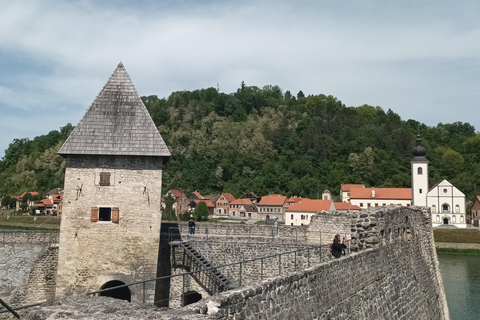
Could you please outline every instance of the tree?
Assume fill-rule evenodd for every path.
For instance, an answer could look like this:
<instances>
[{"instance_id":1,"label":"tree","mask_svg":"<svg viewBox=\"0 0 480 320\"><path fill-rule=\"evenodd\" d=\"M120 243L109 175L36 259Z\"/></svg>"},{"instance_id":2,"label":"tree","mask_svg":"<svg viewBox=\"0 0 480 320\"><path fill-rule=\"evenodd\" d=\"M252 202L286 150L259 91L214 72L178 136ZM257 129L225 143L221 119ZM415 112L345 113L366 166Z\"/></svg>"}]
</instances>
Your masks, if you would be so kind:
<instances>
[{"instance_id":1,"label":"tree","mask_svg":"<svg viewBox=\"0 0 480 320\"><path fill-rule=\"evenodd\" d=\"M7 195L3 197L1 203L1 207L7 207L5 208L9 209L11 204L11 199L13 199L9 196Z\"/></svg>"},{"instance_id":2,"label":"tree","mask_svg":"<svg viewBox=\"0 0 480 320\"><path fill-rule=\"evenodd\" d=\"M195 210L195 214L194 216L196 221L199 221L208 219L209 212L208 209L207 204L204 202L200 202L196 205ZM202 218L203 216L203 220Z\"/></svg>"},{"instance_id":3,"label":"tree","mask_svg":"<svg viewBox=\"0 0 480 320\"><path fill-rule=\"evenodd\" d=\"M297 99L304 98L305 96L302 90L300 90L297 94Z\"/></svg>"}]
</instances>

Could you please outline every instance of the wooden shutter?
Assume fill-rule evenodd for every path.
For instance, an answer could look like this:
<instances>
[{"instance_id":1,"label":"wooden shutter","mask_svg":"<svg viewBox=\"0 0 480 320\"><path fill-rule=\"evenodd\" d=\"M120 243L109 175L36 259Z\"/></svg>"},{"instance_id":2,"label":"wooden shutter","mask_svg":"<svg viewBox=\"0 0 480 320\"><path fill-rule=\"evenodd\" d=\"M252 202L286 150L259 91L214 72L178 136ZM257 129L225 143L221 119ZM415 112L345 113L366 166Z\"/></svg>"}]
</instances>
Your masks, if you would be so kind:
<instances>
[{"instance_id":1,"label":"wooden shutter","mask_svg":"<svg viewBox=\"0 0 480 320\"><path fill-rule=\"evenodd\" d=\"M100 175L100 181L99 185L102 186L110 186L110 173L108 172L101 172Z\"/></svg>"},{"instance_id":2,"label":"wooden shutter","mask_svg":"<svg viewBox=\"0 0 480 320\"><path fill-rule=\"evenodd\" d=\"M112 207L112 222L115 223L119 223L119 209L118 207L114 207L113 209Z\"/></svg>"},{"instance_id":3,"label":"wooden shutter","mask_svg":"<svg viewBox=\"0 0 480 320\"><path fill-rule=\"evenodd\" d=\"M91 222L97 222L98 220L98 211L99 211L97 207L92 207L91 210Z\"/></svg>"}]
</instances>

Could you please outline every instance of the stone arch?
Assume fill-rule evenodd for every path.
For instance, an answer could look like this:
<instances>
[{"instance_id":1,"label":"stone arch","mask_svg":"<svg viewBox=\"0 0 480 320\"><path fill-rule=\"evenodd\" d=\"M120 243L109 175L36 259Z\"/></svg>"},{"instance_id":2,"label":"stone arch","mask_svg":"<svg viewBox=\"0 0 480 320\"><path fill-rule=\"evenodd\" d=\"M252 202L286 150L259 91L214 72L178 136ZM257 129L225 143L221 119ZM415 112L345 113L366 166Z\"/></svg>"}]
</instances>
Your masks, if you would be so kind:
<instances>
[{"instance_id":1,"label":"stone arch","mask_svg":"<svg viewBox=\"0 0 480 320\"><path fill-rule=\"evenodd\" d=\"M196 302L202 299L202 295L196 291L186 291L182 296L182 306L185 306Z\"/></svg>"},{"instance_id":2,"label":"stone arch","mask_svg":"<svg viewBox=\"0 0 480 320\"><path fill-rule=\"evenodd\" d=\"M121 288L113 289L108 291L102 292L98 295L103 296L112 297L112 298L124 300L131 302L131 293L129 288L127 287L123 287ZM125 283L121 281L117 280L112 280L107 282L101 286L100 290L111 288L123 285L125 285Z\"/></svg>"}]
</instances>

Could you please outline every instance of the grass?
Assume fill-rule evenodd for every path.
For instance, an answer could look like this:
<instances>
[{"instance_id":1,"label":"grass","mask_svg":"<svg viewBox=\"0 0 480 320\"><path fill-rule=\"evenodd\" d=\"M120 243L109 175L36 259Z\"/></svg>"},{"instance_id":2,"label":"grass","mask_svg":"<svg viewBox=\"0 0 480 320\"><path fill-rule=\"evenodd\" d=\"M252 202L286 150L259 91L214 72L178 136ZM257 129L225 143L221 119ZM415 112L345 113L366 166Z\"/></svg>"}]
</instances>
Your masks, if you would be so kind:
<instances>
[{"instance_id":1,"label":"grass","mask_svg":"<svg viewBox=\"0 0 480 320\"><path fill-rule=\"evenodd\" d=\"M436 242L460 243L480 243L480 231L473 229L468 229L446 230L442 230L438 229L434 231L434 237Z\"/></svg>"},{"instance_id":2,"label":"grass","mask_svg":"<svg viewBox=\"0 0 480 320\"><path fill-rule=\"evenodd\" d=\"M60 217L52 216L8 216L4 212L0 212L0 228L5 229L30 230L59 230L60 226Z\"/></svg>"},{"instance_id":3,"label":"grass","mask_svg":"<svg viewBox=\"0 0 480 320\"><path fill-rule=\"evenodd\" d=\"M442 248L438 248L436 249L437 253L451 254L468 255L480 255L480 250L478 249L460 249Z\"/></svg>"}]
</instances>

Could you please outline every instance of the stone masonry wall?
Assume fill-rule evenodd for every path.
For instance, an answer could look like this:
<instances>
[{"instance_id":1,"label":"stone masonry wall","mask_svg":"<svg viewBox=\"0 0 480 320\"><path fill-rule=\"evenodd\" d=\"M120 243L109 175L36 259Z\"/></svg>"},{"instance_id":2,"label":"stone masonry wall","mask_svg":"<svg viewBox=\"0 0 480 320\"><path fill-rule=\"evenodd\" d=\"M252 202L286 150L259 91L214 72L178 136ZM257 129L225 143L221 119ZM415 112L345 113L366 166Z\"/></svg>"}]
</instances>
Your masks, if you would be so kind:
<instances>
[{"instance_id":1,"label":"stone masonry wall","mask_svg":"<svg viewBox=\"0 0 480 320\"><path fill-rule=\"evenodd\" d=\"M101 289L107 282L115 280L128 283L156 278L161 218L161 210L162 160L156 157L89 156L68 156L65 177L65 188L63 210L61 222L56 297L60 298L77 293L80 294ZM110 221L91 222L92 208L119 208L119 220L117 224ZM131 291L133 301L143 301L143 291L134 286ZM100 172L110 173L110 186L100 186ZM147 301L153 302L155 282L148 282L146 290L148 294Z\"/></svg>"},{"instance_id":2,"label":"stone masonry wall","mask_svg":"<svg viewBox=\"0 0 480 320\"><path fill-rule=\"evenodd\" d=\"M435 250L429 212L418 208L397 207L364 210L352 216L351 223L352 249L355 253L342 259L334 260L288 275L266 280L260 283L211 297L181 310L171 312L170 316L178 316L180 320L194 314L204 314L205 319L402 319L449 319L449 314Z\"/></svg>"},{"instance_id":3,"label":"stone masonry wall","mask_svg":"<svg viewBox=\"0 0 480 320\"><path fill-rule=\"evenodd\" d=\"M307 232L307 226L286 226L282 225L278 226L278 238L275 232L274 227L270 225L227 224L225 223L206 223L196 222L195 239L213 239L231 241L266 241L266 240L285 243L305 243ZM187 222L179 222L178 227L181 235L184 240L189 239L188 224ZM173 230L171 232L177 232L179 231Z\"/></svg>"},{"instance_id":4,"label":"stone masonry wall","mask_svg":"<svg viewBox=\"0 0 480 320\"><path fill-rule=\"evenodd\" d=\"M58 253L57 249L59 237L58 232L26 231L0 231L0 297L13 305L17 305L29 304L52 299L54 298L55 277Z\"/></svg>"}]
</instances>

